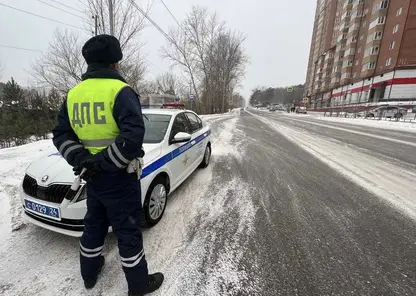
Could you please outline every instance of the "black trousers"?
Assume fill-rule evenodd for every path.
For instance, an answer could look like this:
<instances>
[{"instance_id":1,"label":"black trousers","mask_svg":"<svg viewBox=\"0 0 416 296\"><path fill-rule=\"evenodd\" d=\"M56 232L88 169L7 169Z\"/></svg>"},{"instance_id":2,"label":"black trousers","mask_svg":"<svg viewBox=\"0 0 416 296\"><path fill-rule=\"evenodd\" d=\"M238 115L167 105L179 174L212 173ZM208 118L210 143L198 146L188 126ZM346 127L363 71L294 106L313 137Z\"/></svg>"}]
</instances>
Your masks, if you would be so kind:
<instances>
[{"instance_id":1,"label":"black trousers","mask_svg":"<svg viewBox=\"0 0 416 296\"><path fill-rule=\"evenodd\" d=\"M118 239L118 246L123 270L125 274L130 292L145 292L148 285L148 269L143 247L142 234L140 228L140 216L142 209L140 183L137 179L135 174L128 174L125 170L115 173L106 173L94 178L91 183L87 184L87 204L88 210L84 220L84 230L80 244L80 255L81 273L84 280L96 277L99 269L99 258L103 250L105 238L107 234L109 225L111 225L114 233Z\"/></svg>"}]
</instances>

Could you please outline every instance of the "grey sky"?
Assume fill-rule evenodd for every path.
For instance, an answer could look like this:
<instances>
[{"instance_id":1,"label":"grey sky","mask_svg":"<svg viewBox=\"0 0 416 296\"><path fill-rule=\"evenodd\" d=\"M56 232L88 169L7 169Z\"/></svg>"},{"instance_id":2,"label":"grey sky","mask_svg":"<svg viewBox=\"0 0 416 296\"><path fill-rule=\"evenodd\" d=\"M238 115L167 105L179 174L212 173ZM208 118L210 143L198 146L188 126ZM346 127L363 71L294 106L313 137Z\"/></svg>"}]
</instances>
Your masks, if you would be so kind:
<instances>
[{"instance_id":1,"label":"grey sky","mask_svg":"<svg viewBox=\"0 0 416 296\"><path fill-rule=\"evenodd\" d=\"M250 96L251 89L257 86L282 86L303 83L305 79L316 1L312 0L252 0L164 0L177 19L181 21L190 10L192 5L203 5L217 12L221 20L226 21L229 27L245 33L247 37L245 47L250 60L240 91L246 97ZM70 28L65 26L32 16L0 6L0 45L8 45L33 49L46 50L56 28ZM0 58L5 65L2 81L13 77L21 84L25 86L33 80L27 72L38 53L4 48L0 47ZM164 38L151 24L142 32L141 37L147 44L144 49L149 66L147 78L150 79L163 72L169 70L169 61L160 59L159 48L167 42ZM70 24L79 24L80 19L45 5L35 0L0 0L0 3L6 4ZM166 31L171 26L176 24L159 0L155 0L153 7L149 15ZM59 1L80 8L76 0L68 1ZM136 0L140 6L145 7L148 0ZM88 38L82 31L74 30ZM41 0L45 2L54 3L48 0Z\"/></svg>"}]
</instances>

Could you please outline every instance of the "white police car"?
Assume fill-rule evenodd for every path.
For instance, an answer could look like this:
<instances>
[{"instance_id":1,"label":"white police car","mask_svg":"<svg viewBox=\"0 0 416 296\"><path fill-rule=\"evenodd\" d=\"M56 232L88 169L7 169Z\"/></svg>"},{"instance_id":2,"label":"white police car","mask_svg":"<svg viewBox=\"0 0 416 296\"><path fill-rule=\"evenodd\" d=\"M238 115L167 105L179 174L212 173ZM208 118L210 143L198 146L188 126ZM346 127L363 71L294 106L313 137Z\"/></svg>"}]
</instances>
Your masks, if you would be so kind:
<instances>
[{"instance_id":1,"label":"white police car","mask_svg":"<svg viewBox=\"0 0 416 296\"><path fill-rule=\"evenodd\" d=\"M161 219L166 208L167 196L175 190L195 169L208 167L211 154L211 131L209 126L204 123L196 113L188 110L162 108L160 109L143 109L143 114L146 130L143 147L145 151L144 162L144 167L141 177L141 182L143 213L142 224L149 226L157 224ZM32 223L50 230L67 235L78 237L82 235L83 227L83 219L86 213L86 194L83 183L75 197L67 206L63 206L64 198L75 178L72 168L57 151L32 162L27 169L19 191L24 210L24 218Z\"/></svg>"}]
</instances>

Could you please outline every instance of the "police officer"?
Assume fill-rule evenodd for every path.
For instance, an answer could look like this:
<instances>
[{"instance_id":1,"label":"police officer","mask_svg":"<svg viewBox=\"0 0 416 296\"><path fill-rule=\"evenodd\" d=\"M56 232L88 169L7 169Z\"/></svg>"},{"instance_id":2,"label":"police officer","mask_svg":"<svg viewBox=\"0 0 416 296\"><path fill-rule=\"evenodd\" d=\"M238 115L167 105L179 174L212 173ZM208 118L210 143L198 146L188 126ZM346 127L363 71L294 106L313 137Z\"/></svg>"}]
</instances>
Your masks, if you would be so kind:
<instances>
[{"instance_id":1,"label":"police officer","mask_svg":"<svg viewBox=\"0 0 416 296\"><path fill-rule=\"evenodd\" d=\"M69 91L67 98L62 104L57 124L53 131L53 143L69 164L74 167L75 174L79 175L83 167L87 170L82 177L87 183L87 213L84 219L84 230L80 243L80 256L81 272L85 287L89 289L94 288L105 261L102 252L109 225L117 237L122 266L128 285L129 295L143 295L158 290L164 279L163 274L157 273L149 275L143 247L142 235L139 227L142 208L140 183L136 173L130 173L127 169L131 163L140 165L139 161L144 155L142 147L145 130L139 97L118 72L118 63L123 57L119 41L115 37L108 35L98 35L87 41L81 50L88 67L87 72L82 75L82 82Z\"/></svg>"}]
</instances>

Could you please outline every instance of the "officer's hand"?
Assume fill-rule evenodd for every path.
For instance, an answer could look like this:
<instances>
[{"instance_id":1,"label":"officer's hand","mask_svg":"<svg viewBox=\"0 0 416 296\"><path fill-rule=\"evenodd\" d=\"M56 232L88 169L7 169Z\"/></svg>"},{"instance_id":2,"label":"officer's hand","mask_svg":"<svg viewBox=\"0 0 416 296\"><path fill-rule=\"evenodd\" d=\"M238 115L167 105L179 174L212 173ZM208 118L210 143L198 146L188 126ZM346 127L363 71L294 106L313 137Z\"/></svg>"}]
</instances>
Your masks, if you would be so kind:
<instances>
[{"instance_id":1,"label":"officer's hand","mask_svg":"<svg viewBox=\"0 0 416 296\"><path fill-rule=\"evenodd\" d=\"M97 161L96 161L91 157L80 162L80 163L79 167L76 167L72 170L74 170L75 175L80 175L81 172L84 167L86 170L84 174L83 174L81 178L87 182L91 182L94 177L101 173L102 170Z\"/></svg>"},{"instance_id":2,"label":"officer's hand","mask_svg":"<svg viewBox=\"0 0 416 296\"><path fill-rule=\"evenodd\" d=\"M79 176L81 174L82 168L83 167L77 166L73 168L73 169L75 176Z\"/></svg>"}]
</instances>

